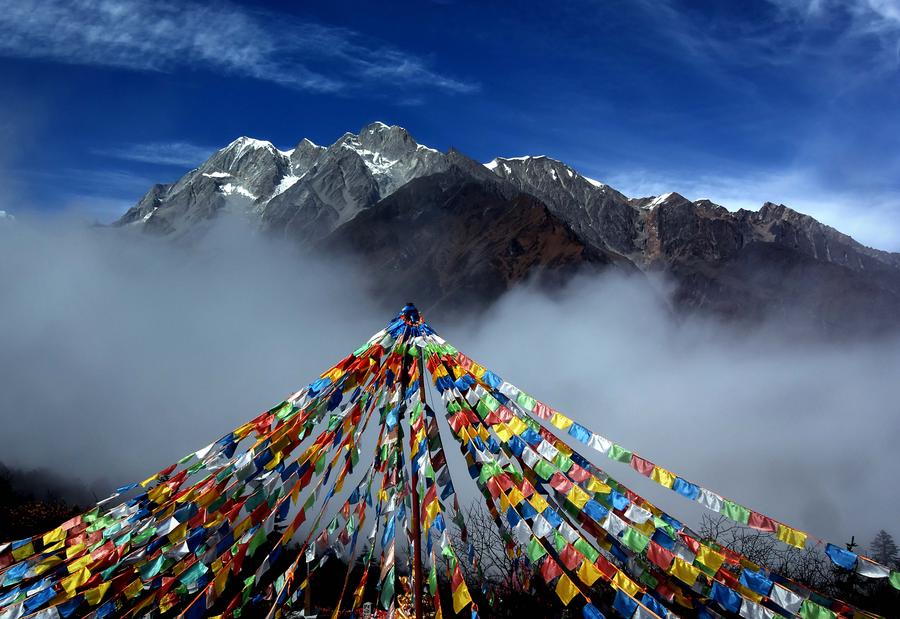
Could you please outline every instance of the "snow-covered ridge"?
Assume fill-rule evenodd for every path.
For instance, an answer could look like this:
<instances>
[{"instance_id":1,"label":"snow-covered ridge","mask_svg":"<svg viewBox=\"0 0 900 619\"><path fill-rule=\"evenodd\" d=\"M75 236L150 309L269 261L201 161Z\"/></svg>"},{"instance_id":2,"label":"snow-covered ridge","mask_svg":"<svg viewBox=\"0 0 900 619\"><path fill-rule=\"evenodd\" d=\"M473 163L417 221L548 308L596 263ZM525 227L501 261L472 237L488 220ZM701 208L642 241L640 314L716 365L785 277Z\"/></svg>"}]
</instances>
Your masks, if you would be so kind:
<instances>
[{"instance_id":1,"label":"snow-covered ridge","mask_svg":"<svg viewBox=\"0 0 900 619\"><path fill-rule=\"evenodd\" d=\"M504 157L498 157L487 163L483 164L486 168L494 172L501 166L505 174L512 174L512 170L505 162L519 161L523 162L541 160L546 160L561 167L565 172L568 178L580 177L593 186L602 189L609 187L606 184L591 178L585 176L575 171L568 165L545 155L532 155L530 156ZM562 182L556 169L551 167L549 172L554 181Z\"/></svg>"},{"instance_id":2,"label":"snow-covered ridge","mask_svg":"<svg viewBox=\"0 0 900 619\"><path fill-rule=\"evenodd\" d=\"M240 136L222 150L223 151L235 150L235 159L241 158L247 151L258 149L267 149L286 157L290 156L293 150L287 151L282 151L276 148L271 142L248 137L246 136Z\"/></svg>"}]
</instances>

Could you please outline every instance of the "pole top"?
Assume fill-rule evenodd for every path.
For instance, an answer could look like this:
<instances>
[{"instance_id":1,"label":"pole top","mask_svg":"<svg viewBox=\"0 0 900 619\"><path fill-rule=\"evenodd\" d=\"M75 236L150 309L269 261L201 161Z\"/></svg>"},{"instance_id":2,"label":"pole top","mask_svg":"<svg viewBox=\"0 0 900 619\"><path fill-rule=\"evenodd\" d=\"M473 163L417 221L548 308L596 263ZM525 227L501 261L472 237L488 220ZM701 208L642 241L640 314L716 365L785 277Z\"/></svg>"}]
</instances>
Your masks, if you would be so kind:
<instances>
[{"instance_id":1,"label":"pole top","mask_svg":"<svg viewBox=\"0 0 900 619\"><path fill-rule=\"evenodd\" d=\"M415 326L422 325L423 319L419 311L412 302L408 302L401 310L401 316L408 325Z\"/></svg>"}]
</instances>

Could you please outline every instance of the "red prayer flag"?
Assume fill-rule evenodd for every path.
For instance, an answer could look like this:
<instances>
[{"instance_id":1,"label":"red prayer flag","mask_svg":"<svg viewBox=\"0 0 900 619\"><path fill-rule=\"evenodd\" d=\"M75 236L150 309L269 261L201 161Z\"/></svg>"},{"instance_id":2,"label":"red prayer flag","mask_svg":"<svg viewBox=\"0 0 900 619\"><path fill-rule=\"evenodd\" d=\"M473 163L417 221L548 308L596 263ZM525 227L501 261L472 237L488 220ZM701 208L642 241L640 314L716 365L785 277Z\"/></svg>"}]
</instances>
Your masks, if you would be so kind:
<instances>
[{"instance_id":1,"label":"red prayer flag","mask_svg":"<svg viewBox=\"0 0 900 619\"><path fill-rule=\"evenodd\" d=\"M558 576L562 574L562 570L556 562L548 556L543 562L540 569L542 576L546 583L548 583Z\"/></svg>"}]
</instances>

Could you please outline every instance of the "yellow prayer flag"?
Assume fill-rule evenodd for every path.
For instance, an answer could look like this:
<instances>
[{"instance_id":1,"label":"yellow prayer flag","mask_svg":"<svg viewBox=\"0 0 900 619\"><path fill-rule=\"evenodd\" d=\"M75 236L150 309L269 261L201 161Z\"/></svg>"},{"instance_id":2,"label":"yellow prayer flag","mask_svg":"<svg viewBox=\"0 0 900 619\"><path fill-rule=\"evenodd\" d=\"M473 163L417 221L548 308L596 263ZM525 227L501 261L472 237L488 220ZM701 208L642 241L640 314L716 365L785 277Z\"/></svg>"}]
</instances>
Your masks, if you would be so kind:
<instances>
[{"instance_id":1,"label":"yellow prayer flag","mask_svg":"<svg viewBox=\"0 0 900 619\"><path fill-rule=\"evenodd\" d=\"M742 596L749 599L754 602L759 603L762 601L763 596L751 590L744 586L739 584L738 590Z\"/></svg>"},{"instance_id":2,"label":"yellow prayer flag","mask_svg":"<svg viewBox=\"0 0 900 619\"><path fill-rule=\"evenodd\" d=\"M470 371L477 379L481 379L483 376L486 370L483 366L473 362Z\"/></svg>"},{"instance_id":3,"label":"yellow prayer flag","mask_svg":"<svg viewBox=\"0 0 900 619\"><path fill-rule=\"evenodd\" d=\"M646 536L651 537L655 532L657 528L653 520L654 519L649 519L643 523L639 524L633 523L631 526Z\"/></svg>"},{"instance_id":4,"label":"yellow prayer flag","mask_svg":"<svg viewBox=\"0 0 900 619\"><path fill-rule=\"evenodd\" d=\"M81 557L70 563L67 567L70 574L74 574L82 569L92 562L91 556L89 554Z\"/></svg>"},{"instance_id":5,"label":"yellow prayer flag","mask_svg":"<svg viewBox=\"0 0 900 619\"><path fill-rule=\"evenodd\" d=\"M465 583L460 583L458 588L453 592L452 597L454 612L458 613L471 602L471 597Z\"/></svg>"},{"instance_id":6,"label":"yellow prayer flag","mask_svg":"<svg viewBox=\"0 0 900 619\"><path fill-rule=\"evenodd\" d=\"M581 564L577 572L579 579L587 585L590 586L602 575L599 569L586 559L583 559Z\"/></svg>"},{"instance_id":7,"label":"yellow prayer flag","mask_svg":"<svg viewBox=\"0 0 900 619\"><path fill-rule=\"evenodd\" d=\"M125 595L128 599L132 599L141 593L143 589L143 583L139 577L125 587L124 591Z\"/></svg>"},{"instance_id":8,"label":"yellow prayer flag","mask_svg":"<svg viewBox=\"0 0 900 619\"><path fill-rule=\"evenodd\" d=\"M777 526L777 538L787 544L802 549L805 545L807 537L806 533L791 528L779 523Z\"/></svg>"},{"instance_id":9,"label":"yellow prayer flag","mask_svg":"<svg viewBox=\"0 0 900 619\"><path fill-rule=\"evenodd\" d=\"M573 423L571 419L562 414L558 412L554 412L550 420L550 423L561 430L565 430L569 428Z\"/></svg>"},{"instance_id":10,"label":"yellow prayer flag","mask_svg":"<svg viewBox=\"0 0 900 619\"><path fill-rule=\"evenodd\" d=\"M499 501L500 507L501 512L506 512L509 506L509 499L506 494L507 493L500 491Z\"/></svg>"},{"instance_id":11,"label":"yellow prayer flag","mask_svg":"<svg viewBox=\"0 0 900 619\"><path fill-rule=\"evenodd\" d=\"M16 561L20 561L34 554L34 550L33 543L29 541L28 543L13 550L12 551L12 556Z\"/></svg>"},{"instance_id":12,"label":"yellow prayer flag","mask_svg":"<svg viewBox=\"0 0 900 619\"><path fill-rule=\"evenodd\" d=\"M618 571L612 580L613 587L620 589L632 597L636 596L640 591L640 587L623 573L624 572Z\"/></svg>"},{"instance_id":13,"label":"yellow prayer flag","mask_svg":"<svg viewBox=\"0 0 900 619\"><path fill-rule=\"evenodd\" d=\"M45 534L42 539L44 545L48 546L55 542L58 542L64 540L66 536L66 532L60 527L57 528Z\"/></svg>"},{"instance_id":14,"label":"yellow prayer flag","mask_svg":"<svg viewBox=\"0 0 900 619\"><path fill-rule=\"evenodd\" d=\"M674 576L692 587L700 573L699 569L676 556L668 571L668 573Z\"/></svg>"},{"instance_id":15,"label":"yellow prayer flag","mask_svg":"<svg viewBox=\"0 0 900 619\"><path fill-rule=\"evenodd\" d=\"M86 567L78 570L60 581L60 584L64 590L68 599L74 596L77 589L79 587L89 580L91 576L91 572Z\"/></svg>"},{"instance_id":16,"label":"yellow prayer flag","mask_svg":"<svg viewBox=\"0 0 900 619\"><path fill-rule=\"evenodd\" d=\"M589 480L587 486L587 490L592 493L608 494L611 490L610 486L602 482L596 477L592 476Z\"/></svg>"},{"instance_id":17,"label":"yellow prayer flag","mask_svg":"<svg viewBox=\"0 0 900 619\"><path fill-rule=\"evenodd\" d=\"M435 499L425 507L427 517L427 521L429 525L434 521L439 511L440 507L439 502ZM428 528L426 525L426 529Z\"/></svg>"},{"instance_id":18,"label":"yellow prayer flag","mask_svg":"<svg viewBox=\"0 0 900 619\"><path fill-rule=\"evenodd\" d=\"M100 603L108 590L111 586L111 582L100 583L98 587L91 589L85 592L85 599L90 605L95 606Z\"/></svg>"},{"instance_id":19,"label":"yellow prayer flag","mask_svg":"<svg viewBox=\"0 0 900 619\"><path fill-rule=\"evenodd\" d=\"M701 544L697 553L695 559L714 572L718 571L725 559L724 555L717 552L706 546Z\"/></svg>"},{"instance_id":20,"label":"yellow prayer flag","mask_svg":"<svg viewBox=\"0 0 900 619\"><path fill-rule=\"evenodd\" d=\"M215 576L214 583L214 589L217 597L220 596L226 587L228 578L230 571L227 569L223 569Z\"/></svg>"},{"instance_id":21,"label":"yellow prayer flag","mask_svg":"<svg viewBox=\"0 0 900 619\"><path fill-rule=\"evenodd\" d=\"M509 441L512 436L512 432L506 424L502 422L494 426L494 430L500 440L505 443Z\"/></svg>"},{"instance_id":22,"label":"yellow prayer flag","mask_svg":"<svg viewBox=\"0 0 900 619\"><path fill-rule=\"evenodd\" d=\"M510 504L514 506L518 505L524 498L524 497L519 489L514 486L510 491L508 496Z\"/></svg>"},{"instance_id":23,"label":"yellow prayer flag","mask_svg":"<svg viewBox=\"0 0 900 619\"><path fill-rule=\"evenodd\" d=\"M80 543L69 547L66 550L66 558L69 559L83 551L85 548L85 544Z\"/></svg>"},{"instance_id":24,"label":"yellow prayer flag","mask_svg":"<svg viewBox=\"0 0 900 619\"><path fill-rule=\"evenodd\" d=\"M564 605L568 605L574 596L580 593L574 583L564 574L562 574L559 579L556 585L556 593Z\"/></svg>"},{"instance_id":25,"label":"yellow prayer flag","mask_svg":"<svg viewBox=\"0 0 900 619\"><path fill-rule=\"evenodd\" d=\"M590 498L590 497L583 489L576 485L573 485L569 491L566 498L571 503L578 509L581 510Z\"/></svg>"},{"instance_id":26,"label":"yellow prayer flag","mask_svg":"<svg viewBox=\"0 0 900 619\"><path fill-rule=\"evenodd\" d=\"M56 556L50 556L43 560L33 568L36 575L40 575L62 562L64 560L60 557Z\"/></svg>"},{"instance_id":27,"label":"yellow prayer flag","mask_svg":"<svg viewBox=\"0 0 900 619\"><path fill-rule=\"evenodd\" d=\"M548 504L544 498L537 493L534 493L528 500L535 509L539 512L543 512L548 506Z\"/></svg>"},{"instance_id":28,"label":"yellow prayer flag","mask_svg":"<svg viewBox=\"0 0 900 619\"><path fill-rule=\"evenodd\" d=\"M514 417L508 424L509 429L516 435L521 435L524 431L528 429L528 425L521 420L517 417Z\"/></svg>"},{"instance_id":29,"label":"yellow prayer flag","mask_svg":"<svg viewBox=\"0 0 900 619\"><path fill-rule=\"evenodd\" d=\"M661 485L669 489L673 487L676 477L673 473L665 469L655 465L651 475L651 479Z\"/></svg>"}]
</instances>

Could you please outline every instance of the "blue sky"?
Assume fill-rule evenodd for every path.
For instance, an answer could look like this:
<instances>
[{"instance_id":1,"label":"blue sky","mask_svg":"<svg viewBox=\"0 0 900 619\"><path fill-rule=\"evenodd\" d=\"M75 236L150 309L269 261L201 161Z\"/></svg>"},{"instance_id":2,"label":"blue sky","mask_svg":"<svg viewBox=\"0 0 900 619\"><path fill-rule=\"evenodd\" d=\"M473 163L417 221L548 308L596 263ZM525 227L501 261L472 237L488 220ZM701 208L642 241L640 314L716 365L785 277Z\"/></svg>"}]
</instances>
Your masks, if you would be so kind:
<instances>
[{"instance_id":1,"label":"blue sky","mask_svg":"<svg viewBox=\"0 0 900 619\"><path fill-rule=\"evenodd\" d=\"M730 208L758 208L764 200L783 202L881 249L900 249L900 0L744 0L740 2L659 0L543 2L263 3L109 0L0 0L0 209L16 212L37 209L68 210L107 222L136 201L153 182L170 182L239 135L251 135L290 149L302 136L325 144L376 119L404 126L421 142L443 150L451 145L480 160L526 154L549 154L633 196L677 191L693 199L708 197Z\"/></svg>"}]
</instances>

